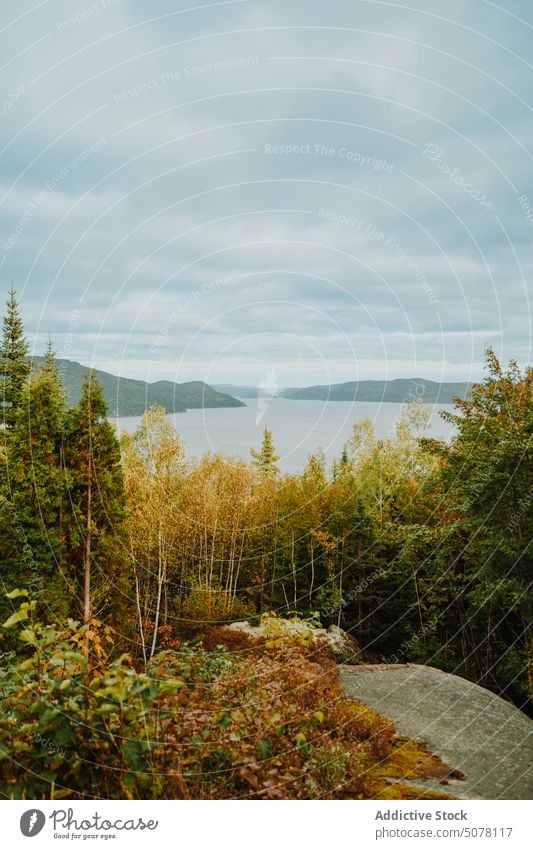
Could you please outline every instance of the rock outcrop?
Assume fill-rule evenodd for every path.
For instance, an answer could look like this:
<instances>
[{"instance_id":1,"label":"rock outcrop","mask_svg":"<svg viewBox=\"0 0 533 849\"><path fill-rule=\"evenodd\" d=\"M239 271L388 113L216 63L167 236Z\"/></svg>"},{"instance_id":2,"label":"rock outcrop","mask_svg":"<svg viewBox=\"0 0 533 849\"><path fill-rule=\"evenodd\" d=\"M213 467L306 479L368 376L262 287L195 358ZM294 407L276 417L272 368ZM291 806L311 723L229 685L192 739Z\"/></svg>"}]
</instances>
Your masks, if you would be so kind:
<instances>
[{"instance_id":1,"label":"rock outcrop","mask_svg":"<svg viewBox=\"0 0 533 849\"><path fill-rule=\"evenodd\" d=\"M465 775L465 780L450 782L448 787L439 789L460 798L501 799L533 799L533 722L517 708L495 694L472 682L430 667L407 664L390 665L341 666L341 679L348 695L394 721L398 734L424 742L428 749Z\"/></svg>"},{"instance_id":2,"label":"rock outcrop","mask_svg":"<svg viewBox=\"0 0 533 849\"><path fill-rule=\"evenodd\" d=\"M267 620L257 625L252 625L246 621L235 622L227 626L229 629L241 631L253 638L258 638L271 635L274 629L280 633L291 635L291 634L305 636L311 631L313 643L317 645L325 645L330 648L335 659L340 663L350 663L357 659L359 651L358 643L354 638L337 626L331 625L328 629L320 628L311 628L308 623L297 620L290 620L274 618L273 620Z\"/></svg>"}]
</instances>

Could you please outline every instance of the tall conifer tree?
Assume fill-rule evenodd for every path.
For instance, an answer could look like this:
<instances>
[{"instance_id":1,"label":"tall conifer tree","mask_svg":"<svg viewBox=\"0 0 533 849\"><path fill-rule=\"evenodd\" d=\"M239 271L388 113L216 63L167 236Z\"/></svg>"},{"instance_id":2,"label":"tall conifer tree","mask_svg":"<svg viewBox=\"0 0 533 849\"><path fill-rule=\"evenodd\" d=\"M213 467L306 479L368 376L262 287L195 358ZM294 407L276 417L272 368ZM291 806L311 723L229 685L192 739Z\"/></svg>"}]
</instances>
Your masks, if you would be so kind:
<instances>
[{"instance_id":1,"label":"tall conifer tree","mask_svg":"<svg viewBox=\"0 0 533 849\"><path fill-rule=\"evenodd\" d=\"M92 616L107 616L111 607L116 621L120 621L129 593L125 533L126 503L119 445L112 425L107 419L107 409L101 385L93 374L89 373L85 379L79 404L70 411L67 431L65 464L70 480L70 496L72 511L69 546L70 555L81 598L84 622L88 622Z\"/></svg>"},{"instance_id":2,"label":"tall conifer tree","mask_svg":"<svg viewBox=\"0 0 533 849\"><path fill-rule=\"evenodd\" d=\"M10 557L11 565L7 579L8 588L21 587L28 589L34 598L38 597L56 616L61 617L69 613L68 576L66 572L65 531L66 491L63 467L63 436L66 414L65 392L55 366L53 351L50 345L45 361L34 375L24 386L8 446L8 461L11 491L8 515L11 520L13 533L20 543Z\"/></svg>"},{"instance_id":3,"label":"tall conifer tree","mask_svg":"<svg viewBox=\"0 0 533 849\"><path fill-rule=\"evenodd\" d=\"M7 304L7 312L3 319L3 329L2 340L0 344L0 398L2 421L7 429L12 429L15 424L17 410L21 405L23 386L30 373L31 365L28 355L28 344L24 336L24 330L15 291L12 287L9 293Z\"/></svg>"}]
</instances>

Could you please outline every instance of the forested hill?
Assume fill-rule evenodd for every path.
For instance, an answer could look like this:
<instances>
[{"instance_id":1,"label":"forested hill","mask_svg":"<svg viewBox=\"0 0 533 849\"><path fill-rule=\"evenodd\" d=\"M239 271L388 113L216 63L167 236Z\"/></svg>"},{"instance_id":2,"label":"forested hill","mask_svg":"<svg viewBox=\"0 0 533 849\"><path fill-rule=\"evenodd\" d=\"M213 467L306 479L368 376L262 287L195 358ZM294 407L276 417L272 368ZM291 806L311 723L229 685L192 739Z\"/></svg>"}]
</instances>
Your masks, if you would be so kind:
<instances>
[{"instance_id":1,"label":"forested hill","mask_svg":"<svg viewBox=\"0 0 533 849\"><path fill-rule=\"evenodd\" d=\"M184 412L188 409L223 407L241 407L243 403L230 395L216 391L202 381L193 381L180 384L165 380L152 383L129 378L122 378L103 371L94 369L93 371L102 385L110 416L134 416L141 415L151 406L158 405L164 407L167 413ZM89 369L79 363L65 359L57 359L56 364L64 382L69 404L73 405L80 401L82 382ZM44 358L34 357L34 362L37 366Z\"/></svg>"},{"instance_id":2,"label":"forested hill","mask_svg":"<svg viewBox=\"0 0 533 849\"><path fill-rule=\"evenodd\" d=\"M238 398L251 398L255 399L263 396L272 397L272 393L267 392L256 386L247 385L225 384L214 384L213 388L220 392L229 394Z\"/></svg>"},{"instance_id":3,"label":"forested hill","mask_svg":"<svg viewBox=\"0 0 533 849\"><path fill-rule=\"evenodd\" d=\"M294 400L354 401L367 402L393 402L402 403L420 398L427 403L451 404L455 397L463 398L467 397L472 385L465 382L449 383L441 383L418 378L411 379L396 379L391 381L377 380L368 380L329 385L320 385L301 388L291 388L283 390L279 393L281 397Z\"/></svg>"}]
</instances>

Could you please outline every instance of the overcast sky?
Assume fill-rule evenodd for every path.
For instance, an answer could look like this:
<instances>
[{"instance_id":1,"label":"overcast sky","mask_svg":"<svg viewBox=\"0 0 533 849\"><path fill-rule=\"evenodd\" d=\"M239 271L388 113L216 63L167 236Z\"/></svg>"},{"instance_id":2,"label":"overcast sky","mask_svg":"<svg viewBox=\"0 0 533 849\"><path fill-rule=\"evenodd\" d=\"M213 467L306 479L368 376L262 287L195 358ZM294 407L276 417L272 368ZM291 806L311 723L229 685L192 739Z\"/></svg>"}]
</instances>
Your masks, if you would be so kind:
<instances>
[{"instance_id":1,"label":"overcast sky","mask_svg":"<svg viewBox=\"0 0 533 849\"><path fill-rule=\"evenodd\" d=\"M448 380L480 378L486 344L504 358L530 362L530 308L527 291L533 263L533 4L528 0L447 0L410 0L408 6L394 0L230 0L226 2L113 0L40 0L2 0L0 15L0 264L4 291L13 282L21 297L27 330L38 354L51 333L58 355L136 378L303 385L369 378L421 376Z\"/></svg>"}]
</instances>

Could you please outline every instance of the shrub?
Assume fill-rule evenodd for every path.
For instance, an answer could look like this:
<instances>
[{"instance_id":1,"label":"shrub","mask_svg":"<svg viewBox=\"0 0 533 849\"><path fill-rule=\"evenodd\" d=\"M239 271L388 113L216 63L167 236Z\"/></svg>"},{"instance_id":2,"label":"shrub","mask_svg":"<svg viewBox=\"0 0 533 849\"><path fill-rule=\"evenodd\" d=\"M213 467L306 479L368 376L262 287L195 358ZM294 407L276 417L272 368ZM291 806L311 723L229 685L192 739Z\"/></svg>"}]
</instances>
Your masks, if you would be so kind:
<instances>
[{"instance_id":1,"label":"shrub","mask_svg":"<svg viewBox=\"0 0 533 849\"><path fill-rule=\"evenodd\" d=\"M313 662L304 643L285 642L279 637L256 646L252 656L247 648L231 653L221 646L212 651L184 642L177 651L167 650L154 657L142 672L134 669L128 655L111 658L112 635L96 621L84 626L70 620L63 629L32 622L33 606L27 605L5 623L10 626L20 623L26 657L4 659L0 680L4 696L0 725L0 793L6 798L99 798L158 799L251 798L284 799L401 797L406 796L428 797L427 792L387 782L387 776L422 775L428 754L410 740L408 771L400 757L405 745L394 736L394 725L369 709L347 699L339 682L338 668L331 661Z\"/></svg>"},{"instance_id":2,"label":"shrub","mask_svg":"<svg viewBox=\"0 0 533 849\"><path fill-rule=\"evenodd\" d=\"M185 686L183 682L172 678L156 681L147 673L138 673L132 668L129 654L111 660L108 655L112 639L109 631L95 620L85 626L70 620L65 628L30 623L19 635L27 647L29 656L24 660L10 655L2 671L1 684L4 695L2 714L0 718L0 789L3 795L12 798L47 798L80 797L86 794L102 798L155 798L163 789L164 777L157 769L158 758L157 749L165 713L156 709L156 700L170 692L175 693Z\"/></svg>"},{"instance_id":3,"label":"shrub","mask_svg":"<svg viewBox=\"0 0 533 849\"><path fill-rule=\"evenodd\" d=\"M250 654L260 654L263 652L266 638L252 636L244 631L232 629L222 626L210 628L201 635L201 641L204 648L212 652L222 646L226 647L231 652L240 652Z\"/></svg>"},{"instance_id":4,"label":"shrub","mask_svg":"<svg viewBox=\"0 0 533 849\"><path fill-rule=\"evenodd\" d=\"M240 598L231 596L227 593L215 587L196 586L192 588L182 605L178 626L180 632L185 635L190 636L200 633L213 625L222 625L228 622L246 618L251 614L252 610L250 606L243 602Z\"/></svg>"}]
</instances>

